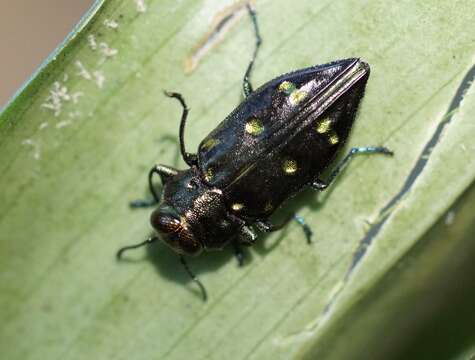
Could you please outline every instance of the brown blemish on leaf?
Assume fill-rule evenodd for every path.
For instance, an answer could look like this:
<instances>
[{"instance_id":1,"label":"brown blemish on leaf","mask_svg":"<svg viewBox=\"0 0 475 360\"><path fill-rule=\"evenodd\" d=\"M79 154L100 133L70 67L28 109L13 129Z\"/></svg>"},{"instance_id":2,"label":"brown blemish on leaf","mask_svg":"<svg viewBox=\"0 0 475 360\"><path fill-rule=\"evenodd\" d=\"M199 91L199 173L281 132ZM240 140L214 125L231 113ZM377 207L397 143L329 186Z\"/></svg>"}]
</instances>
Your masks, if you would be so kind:
<instances>
[{"instance_id":1,"label":"brown blemish on leaf","mask_svg":"<svg viewBox=\"0 0 475 360\"><path fill-rule=\"evenodd\" d=\"M246 14L246 5L248 4L253 5L254 1L245 0L241 0L232 5L227 7L215 14L210 29L199 41L190 54L184 61L184 69L185 73L190 73L195 70L201 60L207 53L224 40L226 33L235 26L240 19Z\"/></svg>"}]
</instances>

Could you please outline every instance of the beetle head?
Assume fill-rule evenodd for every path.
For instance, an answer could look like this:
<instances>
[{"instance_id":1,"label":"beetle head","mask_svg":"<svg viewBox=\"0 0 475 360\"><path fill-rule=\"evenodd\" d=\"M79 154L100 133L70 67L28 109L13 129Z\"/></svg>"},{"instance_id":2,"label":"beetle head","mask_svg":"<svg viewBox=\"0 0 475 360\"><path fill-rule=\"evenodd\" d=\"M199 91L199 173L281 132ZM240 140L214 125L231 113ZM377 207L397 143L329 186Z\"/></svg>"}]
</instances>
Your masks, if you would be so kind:
<instances>
[{"instance_id":1,"label":"beetle head","mask_svg":"<svg viewBox=\"0 0 475 360\"><path fill-rule=\"evenodd\" d=\"M160 235L161 239L178 254L187 255L198 255L202 250L203 246L195 237L190 228L185 218L179 215L177 211L172 207L162 203L151 215L151 224Z\"/></svg>"}]
</instances>

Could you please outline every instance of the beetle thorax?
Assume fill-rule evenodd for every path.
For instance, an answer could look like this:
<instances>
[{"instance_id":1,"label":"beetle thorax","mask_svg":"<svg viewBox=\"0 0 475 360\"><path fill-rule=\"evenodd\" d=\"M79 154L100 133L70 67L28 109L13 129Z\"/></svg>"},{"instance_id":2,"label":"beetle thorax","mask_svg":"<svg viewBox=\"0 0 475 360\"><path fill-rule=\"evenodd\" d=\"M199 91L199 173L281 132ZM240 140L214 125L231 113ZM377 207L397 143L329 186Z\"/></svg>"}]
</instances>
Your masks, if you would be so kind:
<instances>
[{"instance_id":1,"label":"beetle thorax","mask_svg":"<svg viewBox=\"0 0 475 360\"><path fill-rule=\"evenodd\" d=\"M193 234L195 240L200 242L203 248L208 249L219 249L226 245L235 235L240 225L230 219L228 213L221 189L210 187L204 183L199 175L199 170L192 168L188 170L180 172L175 176L168 179L164 186L162 204L159 206L173 209L179 218L182 225L188 232Z\"/></svg>"}]
</instances>

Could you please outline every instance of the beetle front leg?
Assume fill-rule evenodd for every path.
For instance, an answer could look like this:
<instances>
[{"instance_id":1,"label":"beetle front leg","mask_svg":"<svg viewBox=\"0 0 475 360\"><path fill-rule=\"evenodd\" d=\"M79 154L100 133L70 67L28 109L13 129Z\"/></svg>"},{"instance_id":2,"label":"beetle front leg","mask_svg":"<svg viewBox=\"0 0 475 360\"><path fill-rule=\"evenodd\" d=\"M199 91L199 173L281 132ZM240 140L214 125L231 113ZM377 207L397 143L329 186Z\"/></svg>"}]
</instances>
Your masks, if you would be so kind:
<instances>
[{"instance_id":1,"label":"beetle front leg","mask_svg":"<svg viewBox=\"0 0 475 360\"><path fill-rule=\"evenodd\" d=\"M155 189L153 185L153 178L154 174L158 174L163 184L167 182L170 177L177 175L178 171L171 167L164 165L160 165L156 164L149 172L148 177L149 190L152 193L153 199L137 200L130 202L130 208L143 208L152 207L156 205L160 200L160 198Z\"/></svg>"},{"instance_id":2,"label":"beetle front leg","mask_svg":"<svg viewBox=\"0 0 475 360\"><path fill-rule=\"evenodd\" d=\"M157 205L159 203L153 198L151 199L139 199L131 201L129 203L130 208L134 209L147 208L153 207Z\"/></svg>"},{"instance_id":3,"label":"beetle front leg","mask_svg":"<svg viewBox=\"0 0 475 360\"><path fill-rule=\"evenodd\" d=\"M243 266L244 262L244 254L242 250L241 246L252 246L257 238L257 234L250 228L246 226L242 226L239 234L235 240L234 238L233 244L234 250L234 254L238 262L238 266Z\"/></svg>"},{"instance_id":4,"label":"beetle front leg","mask_svg":"<svg viewBox=\"0 0 475 360\"><path fill-rule=\"evenodd\" d=\"M253 88L250 81L250 77L253 67L255 61L257 56L258 51L262 43L262 39L260 35L257 20L256 14L254 10L248 3L246 6L248 10L254 28L255 36L255 47L253 55L245 73L243 80L243 93L246 98L253 92Z\"/></svg>"},{"instance_id":5,"label":"beetle front leg","mask_svg":"<svg viewBox=\"0 0 475 360\"><path fill-rule=\"evenodd\" d=\"M353 147L349 152L339 164L338 163L326 181L318 179L313 182L311 186L317 190L323 191L334 181L337 176L346 166L353 157L358 154L383 154L392 156L393 152L385 147Z\"/></svg>"},{"instance_id":6,"label":"beetle front leg","mask_svg":"<svg viewBox=\"0 0 475 360\"><path fill-rule=\"evenodd\" d=\"M149 245L157 241L158 239L159 238L155 236L148 239L143 242L137 244L126 246L121 248L117 251L116 256L117 260L121 260L122 256L122 254L126 251L138 248Z\"/></svg>"},{"instance_id":7,"label":"beetle front leg","mask_svg":"<svg viewBox=\"0 0 475 360\"><path fill-rule=\"evenodd\" d=\"M240 234L234 242L234 246L235 256L238 262L239 266L243 266L244 262L244 254L242 250L241 246L252 246L255 242L257 238L257 235L254 230L247 226L243 226L240 231Z\"/></svg>"}]
</instances>

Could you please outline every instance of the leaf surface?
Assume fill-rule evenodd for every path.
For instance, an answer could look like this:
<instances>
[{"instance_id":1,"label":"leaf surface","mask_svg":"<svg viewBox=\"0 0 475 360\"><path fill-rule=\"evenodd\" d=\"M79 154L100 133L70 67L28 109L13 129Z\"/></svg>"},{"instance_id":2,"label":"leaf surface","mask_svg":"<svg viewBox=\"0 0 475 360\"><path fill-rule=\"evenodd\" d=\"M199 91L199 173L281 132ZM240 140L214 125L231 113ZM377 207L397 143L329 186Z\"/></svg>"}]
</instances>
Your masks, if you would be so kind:
<instances>
[{"instance_id":1,"label":"leaf surface","mask_svg":"<svg viewBox=\"0 0 475 360\"><path fill-rule=\"evenodd\" d=\"M336 184L320 197L308 190L288 205L304 216L316 235L309 247L296 223L263 239L249 252L246 266L238 268L231 252L211 253L189 262L207 288L211 298L204 304L171 251L160 245L129 255L129 261L118 263L114 256L119 247L142 241L151 233L148 211L130 211L127 202L147 195L146 172L156 162L184 168L176 150L180 109L177 103L163 96L162 89L182 92L191 109L186 138L190 150L240 102L241 80L253 48L252 25L242 10L222 31L192 71L184 65L229 8L240 11L233 1L117 0L99 1L66 42L0 114L0 322L0 348L7 359L159 359L213 359L232 358L273 359L297 357L344 358L350 349L361 351L375 335L383 336L395 312L387 311L389 304L411 318L417 311L417 298L406 299L407 289L426 278L420 274L397 281L389 275L417 248L427 248L425 259L431 280L441 269L444 252L425 245L428 232L474 181L475 93L472 85L475 35L472 1L360 1L350 0L319 2L255 1L264 42L252 78L255 86L287 71L346 57L360 57L370 63L372 72L358 119L348 145L384 145L395 151L395 157L360 157L354 160ZM395 302L378 301L379 288L394 292ZM358 321L358 313L374 316L373 305L380 321ZM466 216L459 227L467 230L472 217ZM462 251L473 254L473 247L461 247ZM400 336L405 327L395 327Z\"/></svg>"}]
</instances>

